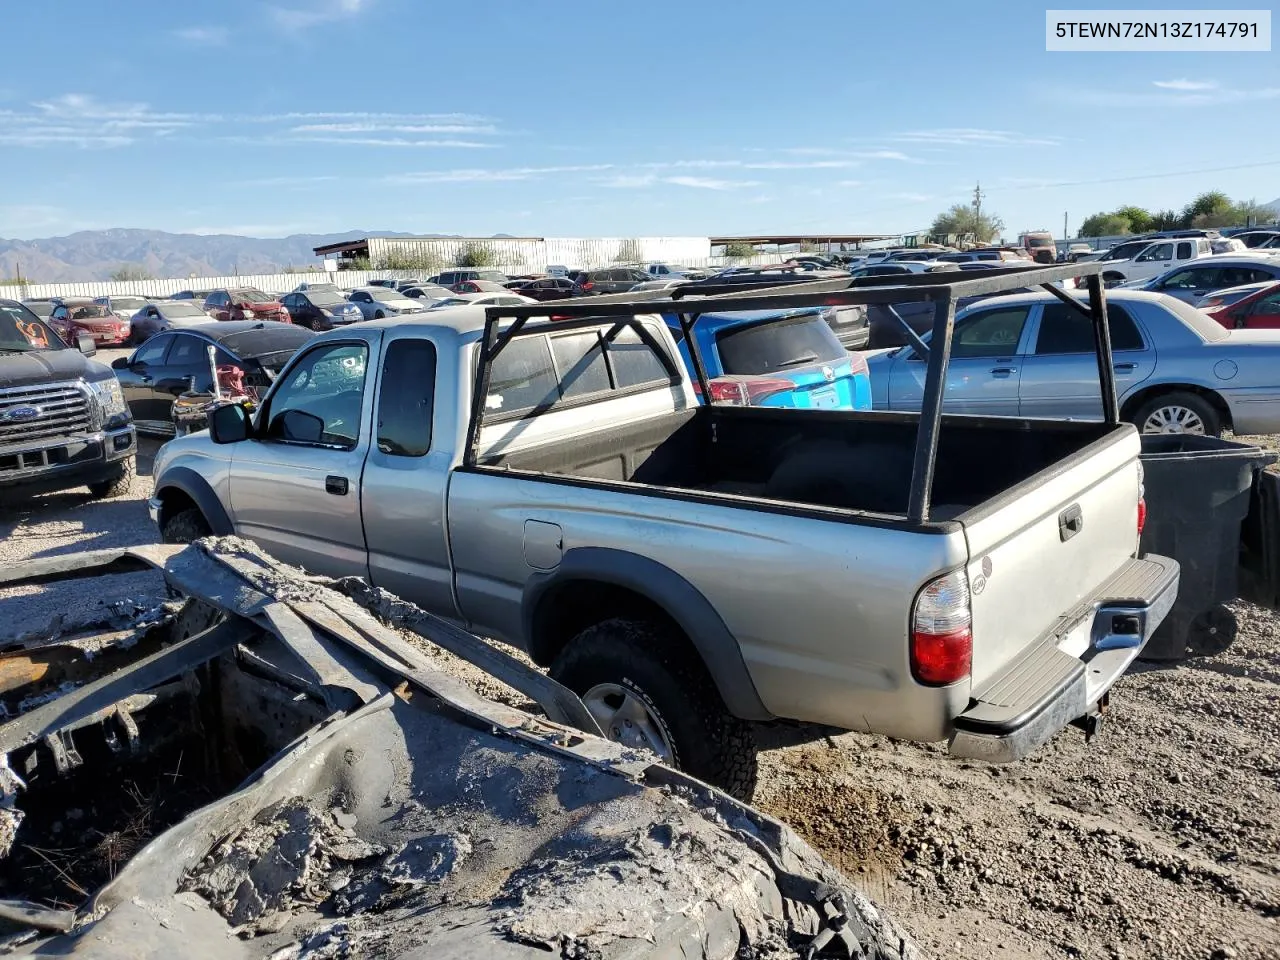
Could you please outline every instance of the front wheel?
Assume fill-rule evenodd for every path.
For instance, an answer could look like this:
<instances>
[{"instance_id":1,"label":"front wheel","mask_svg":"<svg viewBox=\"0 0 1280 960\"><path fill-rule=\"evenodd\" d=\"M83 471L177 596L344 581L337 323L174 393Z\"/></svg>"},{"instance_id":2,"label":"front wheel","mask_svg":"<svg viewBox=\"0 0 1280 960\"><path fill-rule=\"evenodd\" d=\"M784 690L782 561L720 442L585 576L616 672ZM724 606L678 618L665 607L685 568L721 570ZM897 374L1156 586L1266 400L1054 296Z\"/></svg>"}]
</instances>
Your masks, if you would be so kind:
<instances>
[{"instance_id":1,"label":"front wheel","mask_svg":"<svg viewBox=\"0 0 1280 960\"><path fill-rule=\"evenodd\" d=\"M125 495L129 490L135 475L135 469L134 458L131 456L122 463L117 473L108 479L88 485L91 497L96 500L113 498Z\"/></svg>"},{"instance_id":2,"label":"front wheel","mask_svg":"<svg viewBox=\"0 0 1280 960\"><path fill-rule=\"evenodd\" d=\"M382 311L377 311L374 315L374 320L379 320L384 319L385 315Z\"/></svg>"},{"instance_id":3,"label":"front wheel","mask_svg":"<svg viewBox=\"0 0 1280 960\"><path fill-rule=\"evenodd\" d=\"M1103 275L1102 279L1104 288L1113 288L1125 282L1125 276L1113 273L1108 273Z\"/></svg>"},{"instance_id":4,"label":"front wheel","mask_svg":"<svg viewBox=\"0 0 1280 960\"><path fill-rule=\"evenodd\" d=\"M1200 395L1184 391L1170 391L1156 396L1144 402L1135 410L1131 420L1143 434L1182 434L1219 437L1222 432L1222 421L1220 415L1210 402Z\"/></svg>"},{"instance_id":5,"label":"front wheel","mask_svg":"<svg viewBox=\"0 0 1280 960\"><path fill-rule=\"evenodd\" d=\"M161 533L162 541L167 544L188 544L198 539L211 535L212 531L204 516L198 508L189 508L175 514L164 523Z\"/></svg>"},{"instance_id":6,"label":"front wheel","mask_svg":"<svg viewBox=\"0 0 1280 960\"><path fill-rule=\"evenodd\" d=\"M551 676L580 695L607 738L628 746L648 748L666 763L703 780L746 802L752 798L757 780L757 748L750 724L729 714L702 662L670 628L653 622L613 619L591 626L572 639L551 667Z\"/></svg>"}]
</instances>

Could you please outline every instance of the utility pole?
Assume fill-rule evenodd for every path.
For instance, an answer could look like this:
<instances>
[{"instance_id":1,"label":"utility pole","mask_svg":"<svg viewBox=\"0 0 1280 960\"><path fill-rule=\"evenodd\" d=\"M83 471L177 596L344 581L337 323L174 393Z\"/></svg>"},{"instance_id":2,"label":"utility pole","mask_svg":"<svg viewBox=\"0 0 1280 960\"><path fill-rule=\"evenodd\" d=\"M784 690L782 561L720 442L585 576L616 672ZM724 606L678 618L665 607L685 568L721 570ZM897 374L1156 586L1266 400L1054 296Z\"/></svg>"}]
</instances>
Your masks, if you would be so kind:
<instances>
[{"instance_id":1,"label":"utility pole","mask_svg":"<svg viewBox=\"0 0 1280 960\"><path fill-rule=\"evenodd\" d=\"M1064 240L1069 238L1068 225L1068 213L1064 211L1064 221L1063 232L1062 236Z\"/></svg>"},{"instance_id":2,"label":"utility pole","mask_svg":"<svg viewBox=\"0 0 1280 960\"><path fill-rule=\"evenodd\" d=\"M981 237L981 205L983 197L979 181L975 186L973 204L975 213L974 230L975 240L979 243L985 242L985 238Z\"/></svg>"}]
</instances>

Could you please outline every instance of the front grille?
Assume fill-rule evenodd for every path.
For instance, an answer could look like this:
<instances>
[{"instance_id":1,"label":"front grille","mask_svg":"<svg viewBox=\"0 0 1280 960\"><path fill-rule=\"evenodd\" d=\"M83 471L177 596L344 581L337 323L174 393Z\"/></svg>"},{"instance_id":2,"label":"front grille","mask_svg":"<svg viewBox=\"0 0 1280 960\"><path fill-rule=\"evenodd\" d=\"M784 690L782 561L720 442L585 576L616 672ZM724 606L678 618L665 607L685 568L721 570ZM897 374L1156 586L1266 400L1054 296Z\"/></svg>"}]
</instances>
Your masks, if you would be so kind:
<instances>
[{"instance_id":1,"label":"front grille","mask_svg":"<svg viewBox=\"0 0 1280 960\"><path fill-rule=\"evenodd\" d=\"M92 417L87 394L75 384L47 384L36 386L0 389L0 447L90 432L92 428ZM32 409L34 413L21 413Z\"/></svg>"}]
</instances>

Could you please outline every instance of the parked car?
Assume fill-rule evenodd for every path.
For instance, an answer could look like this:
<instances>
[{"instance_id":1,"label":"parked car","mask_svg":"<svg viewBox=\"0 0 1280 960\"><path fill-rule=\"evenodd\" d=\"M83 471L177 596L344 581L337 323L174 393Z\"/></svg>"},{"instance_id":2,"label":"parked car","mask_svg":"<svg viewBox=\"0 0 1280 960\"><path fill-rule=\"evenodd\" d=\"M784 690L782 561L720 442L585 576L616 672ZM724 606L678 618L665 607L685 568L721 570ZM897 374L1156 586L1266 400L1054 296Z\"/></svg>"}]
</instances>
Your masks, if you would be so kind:
<instances>
[{"instance_id":1,"label":"parked car","mask_svg":"<svg viewBox=\"0 0 1280 960\"><path fill-rule=\"evenodd\" d=\"M908 301L894 304L870 304L866 307L868 331L866 347L872 350L906 345L909 341L897 318L904 320L916 334L922 335L932 330L934 319L934 305L926 301ZM974 273L1014 266L1012 261L973 261L960 263L923 264L927 273L942 273L953 271ZM885 270L895 264L883 264L875 267L864 268L868 273L855 272L855 276L878 276L889 275ZM981 296L959 297L956 307L957 312L985 298ZM1031 268L1033 263L1023 260L1016 263ZM1025 288L1013 292L1029 292ZM919 266L912 264L903 266Z\"/></svg>"},{"instance_id":2,"label":"parked car","mask_svg":"<svg viewBox=\"0 0 1280 960\"><path fill-rule=\"evenodd\" d=\"M94 302L107 307L109 311L118 317L125 320L132 320L133 316L149 302L147 298L140 296L104 296L95 298Z\"/></svg>"},{"instance_id":3,"label":"parked car","mask_svg":"<svg viewBox=\"0 0 1280 960\"><path fill-rule=\"evenodd\" d=\"M194 300L203 304L212 291L206 290L188 289L172 294L168 299L177 300Z\"/></svg>"},{"instance_id":4,"label":"parked car","mask_svg":"<svg viewBox=\"0 0 1280 960\"><path fill-rule=\"evenodd\" d=\"M444 271L437 275L428 279L427 283L448 287L465 280L485 280L501 284L508 279L500 270L488 268L459 268Z\"/></svg>"},{"instance_id":5,"label":"parked car","mask_svg":"<svg viewBox=\"0 0 1280 960\"><path fill-rule=\"evenodd\" d=\"M591 321L588 304L569 304L576 321L529 321L493 356L479 347L485 312L475 309L360 325L316 337L280 373L254 419L235 404L216 410L207 433L177 438L157 453L150 513L167 542L206 533L247 535L277 559L321 576L359 576L429 611L521 648L582 698L612 738L649 745L669 763L740 796L751 794L757 768L751 721L778 718L852 728L908 740L948 741L954 755L1006 762L1027 755L1078 717L1087 723L1163 617L1176 591L1177 564L1135 556L1140 516L1139 438L1126 425L947 418L933 491L947 522L914 523L905 515L917 429L914 418L698 404L665 322L645 314ZM487 383L474 449L467 443L471 384ZM1073 505L1086 521L1059 537Z\"/></svg>"},{"instance_id":6,"label":"parked car","mask_svg":"<svg viewBox=\"0 0 1280 960\"><path fill-rule=\"evenodd\" d=\"M676 279L655 280L651 280L640 282L631 288L629 292L641 292L659 290L667 290L682 286L689 282L682 278L674 278Z\"/></svg>"},{"instance_id":7,"label":"parked car","mask_svg":"<svg viewBox=\"0 0 1280 960\"><path fill-rule=\"evenodd\" d=\"M1246 292L1244 296L1236 297L1229 296L1236 291L1221 291L1215 296L1219 302L1201 304L1200 308L1220 324L1229 329L1280 329L1280 282L1271 282L1234 289Z\"/></svg>"},{"instance_id":8,"label":"parked car","mask_svg":"<svg viewBox=\"0 0 1280 960\"><path fill-rule=\"evenodd\" d=\"M453 291L445 287L425 283L418 286L407 288L401 292L406 296L412 299L421 300L428 303L454 296Z\"/></svg>"},{"instance_id":9,"label":"parked car","mask_svg":"<svg viewBox=\"0 0 1280 960\"><path fill-rule=\"evenodd\" d=\"M843 347L819 308L741 311L702 315L693 332L705 367L712 401L730 405L855 410L871 409L871 390L865 359ZM688 343L681 337L678 345L687 370L693 377L693 365ZM663 317L676 336L681 332L680 322L677 316Z\"/></svg>"},{"instance_id":10,"label":"parked car","mask_svg":"<svg viewBox=\"0 0 1280 960\"><path fill-rule=\"evenodd\" d=\"M586 271L575 280L573 296L592 296L628 292L637 283L652 279L648 273L635 267L612 267Z\"/></svg>"},{"instance_id":11,"label":"parked car","mask_svg":"<svg viewBox=\"0 0 1280 960\"><path fill-rule=\"evenodd\" d=\"M400 278L395 281L393 289L402 292L412 287L417 287L427 282L420 278Z\"/></svg>"},{"instance_id":12,"label":"parked car","mask_svg":"<svg viewBox=\"0 0 1280 960\"><path fill-rule=\"evenodd\" d=\"M1193 304L1197 308L1211 313L1224 306L1229 306L1270 286L1272 281L1265 281L1232 287L1212 292Z\"/></svg>"},{"instance_id":13,"label":"parked car","mask_svg":"<svg viewBox=\"0 0 1280 960\"><path fill-rule=\"evenodd\" d=\"M106 366L91 359L97 351L92 338L82 332L65 340L52 326L15 300L0 299L0 497L7 506L17 498L85 486L95 500L126 494L134 477L135 431L118 384Z\"/></svg>"},{"instance_id":14,"label":"parked car","mask_svg":"<svg viewBox=\"0 0 1280 960\"><path fill-rule=\"evenodd\" d=\"M1266 247L1270 245L1280 245L1280 229L1271 228L1269 229L1258 229L1234 234L1234 238L1244 243L1246 247L1251 248Z\"/></svg>"},{"instance_id":15,"label":"parked car","mask_svg":"<svg viewBox=\"0 0 1280 960\"><path fill-rule=\"evenodd\" d=\"M303 293L318 292L335 295L341 297L344 295L342 290L334 283L325 281L313 282L304 281L296 286L293 292Z\"/></svg>"},{"instance_id":16,"label":"parked car","mask_svg":"<svg viewBox=\"0 0 1280 960\"><path fill-rule=\"evenodd\" d=\"M652 279L679 279L694 280L705 279L708 275L708 271L680 265L674 265L660 262L644 264L641 269Z\"/></svg>"},{"instance_id":17,"label":"parked car","mask_svg":"<svg viewBox=\"0 0 1280 960\"><path fill-rule=\"evenodd\" d=\"M505 284L482 280L463 280L454 284L449 288L452 293L457 294L480 293L497 293L506 291L508 288Z\"/></svg>"},{"instance_id":18,"label":"parked car","mask_svg":"<svg viewBox=\"0 0 1280 960\"><path fill-rule=\"evenodd\" d=\"M220 321L245 320L267 320L291 322L289 314L280 301L273 296L251 287L214 289L204 300L204 309L212 319Z\"/></svg>"},{"instance_id":19,"label":"parked car","mask_svg":"<svg viewBox=\"0 0 1280 960\"><path fill-rule=\"evenodd\" d=\"M379 279L372 279L367 281L367 286L372 287L384 287L392 289L396 289L397 280L393 278L383 278Z\"/></svg>"},{"instance_id":20,"label":"parked car","mask_svg":"<svg viewBox=\"0 0 1280 960\"><path fill-rule=\"evenodd\" d=\"M1081 259L1090 257L1094 252L1093 248L1087 243L1073 243L1068 246L1065 251L1060 251L1059 255L1064 262L1079 262Z\"/></svg>"},{"instance_id":21,"label":"parked car","mask_svg":"<svg viewBox=\"0 0 1280 960\"><path fill-rule=\"evenodd\" d=\"M131 323L130 344L136 346L142 344L158 333L172 329L202 325L209 322L209 315L198 305L190 300L150 302L133 316Z\"/></svg>"},{"instance_id":22,"label":"parked car","mask_svg":"<svg viewBox=\"0 0 1280 960\"><path fill-rule=\"evenodd\" d=\"M228 398L255 402L293 353L314 335L309 329L273 321L206 321L202 324L160 332L127 357L118 358L112 365L139 433L173 437L176 433L175 404L182 415L183 432L202 428L203 409L213 398L214 373L216 369L220 392ZM215 348L214 359L209 358L209 347Z\"/></svg>"},{"instance_id":23,"label":"parked car","mask_svg":"<svg viewBox=\"0 0 1280 960\"><path fill-rule=\"evenodd\" d=\"M364 319L380 319L384 317L423 312L426 308L422 300L411 298L402 293L386 287L374 286L354 289L347 299L361 311Z\"/></svg>"},{"instance_id":24,"label":"parked car","mask_svg":"<svg viewBox=\"0 0 1280 960\"><path fill-rule=\"evenodd\" d=\"M1227 428L1239 434L1280 433L1280 334L1248 331L1228 332L1204 313L1174 298L1130 289L1111 293L1107 299L1120 415L1146 433L1188 433L1218 436ZM1034 418L1101 419L1102 413L1091 321L1077 310L1043 293L995 297L972 305L956 317L944 409L957 413ZM926 366L908 346L872 356L868 359L875 409L920 410Z\"/></svg>"},{"instance_id":25,"label":"parked car","mask_svg":"<svg viewBox=\"0 0 1280 960\"><path fill-rule=\"evenodd\" d=\"M128 341L130 334L130 322L110 312L107 307L88 299L66 298L53 307L48 322L67 343L76 344L78 334L83 333L89 336L97 347L122 345Z\"/></svg>"},{"instance_id":26,"label":"parked car","mask_svg":"<svg viewBox=\"0 0 1280 960\"><path fill-rule=\"evenodd\" d=\"M513 292L504 290L500 293L488 292L483 293L457 294L445 299L436 301L429 306L432 311L445 308L470 305L486 306L494 305L512 306L538 302L531 298L520 295Z\"/></svg>"},{"instance_id":27,"label":"parked car","mask_svg":"<svg viewBox=\"0 0 1280 960\"><path fill-rule=\"evenodd\" d=\"M294 323L316 331L320 331L362 320L364 315L359 306L348 301L339 294L312 287L310 291L289 293L281 298L281 303Z\"/></svg>"},{"instance_id":28,"label":"parked car","mask_svg":"<svg viewBox=\"0 0 1280 960\"><path fill-rule=\"evenodd\" d=\"M1169 270L1146 282L1138 281L1134 288L1169 295L1194 305L1214 292L1243 285L1272 282L1280 279L1280 258L1248 255L1249 256L1214 255L1194 260L1189 264Z\"/></svg>"},{"instance_id":29,"label":"parked car","mask_svg":"<svg viewBox=\"0 0 1280 960\"><path fill-rule=\"evenodd\" d=\"M1247 245L1240 240L1235 238L1221 237L1210 240L1212 251L1215 255L1219 254L1238 253L1248 249Z\"/></svg>"},{"instance_id":30,"label":"parked car","mask_svg":"<svg viewBox=\"0 0 1280 960\"><path fill-rule=\"evenodd\" d=\"M1108 262L1102 276L1104 285L1111 287L1135 280L1151 279L1172 268L1213 254L1211 239L1201 238L1165 239L1150 243L1134 254L1131 259L1115 259L1104 257L1099 259Z\"/></svg>"},{"instance_id":31,"label":"parked car","mask_svg":"<svg viewBox=\"0 0 1280 960\"><path fill-rule=\"evenodd\" d=\"M550 301L566 299L573 296L574 283L566 277L546 277L527 281L507 288L513 293L540 301Z\"/></svg>"},{"instance_id":32,"label":"parked car","mask_svg":"<svg viewBox=\"0 0 1280 960\"><path fill-rule=\"evenodd\" d=\"M992 261L1025 262L1032 259L1025 249L1018 247L982 247L956 253L939 254L935 259L940 262L952 262L957 263L975 261Z\"/></svg>"}]
</instances>

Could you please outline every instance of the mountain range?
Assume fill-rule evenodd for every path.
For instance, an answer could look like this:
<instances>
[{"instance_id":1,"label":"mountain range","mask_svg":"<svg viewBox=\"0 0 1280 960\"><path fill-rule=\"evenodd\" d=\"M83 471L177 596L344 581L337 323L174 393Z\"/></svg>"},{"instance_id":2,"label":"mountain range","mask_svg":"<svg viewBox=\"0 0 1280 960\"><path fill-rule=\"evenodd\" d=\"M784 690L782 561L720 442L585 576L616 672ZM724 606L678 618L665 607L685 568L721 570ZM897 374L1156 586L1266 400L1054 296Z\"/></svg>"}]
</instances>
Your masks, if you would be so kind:
<instances>
[{"instance_id":1,"label":"mountain range","mask_svg":"<svg viewBox=\"0 0 1280 960\"><path fill-rule=\"evenodd\" d=\"M155 278L265 274L319 265L312 248L330 243L372 236L400 237L449 235L357 230L328 234L300 234L271 239L226 235L175 234L157 230L109 229L73 233L68 236L29 240L0 239L0 278L12 279L19 275L33 282L104 280L126 265Z\"/></svg>"}]
</instances>

